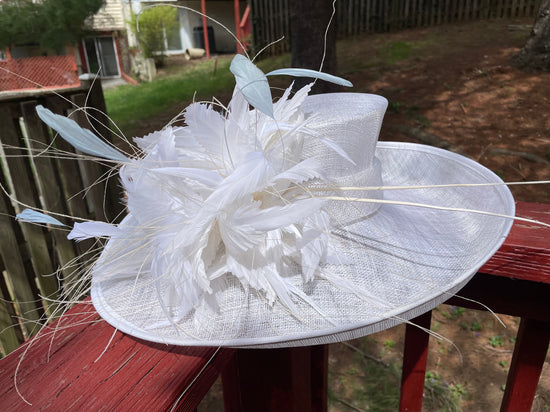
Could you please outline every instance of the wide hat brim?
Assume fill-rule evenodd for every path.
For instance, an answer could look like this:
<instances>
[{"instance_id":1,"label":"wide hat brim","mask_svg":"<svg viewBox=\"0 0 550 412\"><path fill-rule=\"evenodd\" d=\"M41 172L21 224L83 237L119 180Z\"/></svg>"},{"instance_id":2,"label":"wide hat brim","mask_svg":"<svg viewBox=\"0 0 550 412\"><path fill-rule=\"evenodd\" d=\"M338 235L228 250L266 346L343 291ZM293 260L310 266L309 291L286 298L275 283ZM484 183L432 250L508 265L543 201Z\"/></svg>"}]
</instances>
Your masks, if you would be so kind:
<instances>
[{"instance_id":1,"label":"wide hat brim","mask_svg":"<svg viewBox=\"0 0 550 412\"><path fill-rule=\"evenodd\" d=\"M352 339L380 331L413 318L439 305L460 290L476 272L498 249L505 239L512 225L512 219L465 211L445 210L400 204L385 203L371 215L347 223L332 232L334 247L341 259L341 264L333 264L327 268L341 283L320 279L304 284L301 275L289 279L312 301L308 303L296 299L296 312L292 313L280 303L270 304L256 292L244 290L239 282L225 279L216 297L219 306L217 310L206 304L174 322L167 322L166 308L159 304L163 291L151 286L153 281L145 270L139 274L116 272L92 276L91 300L99 314L114 327L138 338L161 343L188 346L281 347L323 344ZM423 186L449 184L501 183L500 179L488 169L465 157L437 148L416 144L392 142L379 142L375 153L381 163L384 186ZM384 200L481 211L513 216L515 211L514 199L505 185L384 190ZM345 214L345 208L354 208L354 202L336 201L328 207ZM144 251L136 250L125 254L125 259L138 260L143 257ZM110 239L105 252L122 246L123 239Z\"/></svg>"}]
</instances>

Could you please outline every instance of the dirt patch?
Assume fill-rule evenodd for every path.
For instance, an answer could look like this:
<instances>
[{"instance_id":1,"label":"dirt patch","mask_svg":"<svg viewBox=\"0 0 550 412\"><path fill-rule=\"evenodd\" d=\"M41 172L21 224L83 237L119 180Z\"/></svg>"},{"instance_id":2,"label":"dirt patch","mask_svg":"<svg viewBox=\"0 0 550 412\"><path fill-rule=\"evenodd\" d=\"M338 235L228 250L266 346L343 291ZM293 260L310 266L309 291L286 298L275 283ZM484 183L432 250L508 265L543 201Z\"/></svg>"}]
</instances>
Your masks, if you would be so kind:
<instances>
[{"instance_id":1,"label":"dirt patch","mask_svg":"<svg viewBox=\"0 0 550 412\"><path fill-rule=\"evenodd\" d=\"M550 180L550 73L527 74L510 66L509 59L524 44L531 22L498 20L440 27L389 34L370 36L357 40L353 50L349 49L348 53L360 52L366 61L348 76L357 90L384 95L390 102L381 133L381 140L407 141L432 144L462 153L481 163L509 182ZM444 305L433 312L432 329L449 340L431 338L428 366L434 384L440 383L465 411L495 411L499 409L519 322L517 318L501 316L504 326L488 313L469 310L461 311ZM361 385L362 379L357 379L357 352L341 345L333 345L331 361L332 371L333 411L365 410L369 403L357 404L357 397L350 397L350 387ZM404 328L400 326L368 338L367 352L389 364L401 362ZM550 185L526 185L511 187L516 200L550 203ZM550 359L547 358L533 410L550 410ZM398 62L391 61L391 52L400 48L410 54ZM355 55L343 55L340 60L359 64ZM381 64L370 67L368 55ZM425 401L425 410L432 410Z\"/></svg>"},{"instance_id":2,"label":"dirt patch","mask_svg":"<svg viewBox=\"0 0 550 412\"><path fill-rule=\"evenodd\" d=\"M420 130L486 166L507 181L550 180L550 73L525 73L509 65L509 59L524 43L528 33L523 22L499 20L441 27L375 36L357 41L357 46L367 57L371 48L376 59L385 48L380 46L379 41L391 45L411 45L413 55L391 66L383 65L362 68L350 75L357 90L373 92L387 97L390 103L381 134L381 140L412 141L424 142ZM512 186L516 200L550 203L550 186Z\"/></svg>"}]
</instances>

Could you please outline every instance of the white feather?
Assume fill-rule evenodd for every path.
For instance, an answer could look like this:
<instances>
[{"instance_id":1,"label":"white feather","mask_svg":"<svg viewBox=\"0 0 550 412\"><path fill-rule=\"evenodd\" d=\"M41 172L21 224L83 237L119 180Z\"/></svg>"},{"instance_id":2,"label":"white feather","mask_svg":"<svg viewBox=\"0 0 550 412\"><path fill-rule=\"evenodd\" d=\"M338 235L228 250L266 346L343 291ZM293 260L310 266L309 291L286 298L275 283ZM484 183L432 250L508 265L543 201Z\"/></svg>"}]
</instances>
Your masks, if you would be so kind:
<instances>
[{"instance_id":1,"label":"white feather","mask_svg":"<svg viewBox=\"0 0 550 412\"><path fill-rule=\"evenodd\" d=\"M73 240L80 241L91 238L104 237L116 237L120 232L116 225L109 224L105 222L95 221L89 221L91 222L75 223L73 228L67 237L69 240Z\"/></svg>"}]
</instances>

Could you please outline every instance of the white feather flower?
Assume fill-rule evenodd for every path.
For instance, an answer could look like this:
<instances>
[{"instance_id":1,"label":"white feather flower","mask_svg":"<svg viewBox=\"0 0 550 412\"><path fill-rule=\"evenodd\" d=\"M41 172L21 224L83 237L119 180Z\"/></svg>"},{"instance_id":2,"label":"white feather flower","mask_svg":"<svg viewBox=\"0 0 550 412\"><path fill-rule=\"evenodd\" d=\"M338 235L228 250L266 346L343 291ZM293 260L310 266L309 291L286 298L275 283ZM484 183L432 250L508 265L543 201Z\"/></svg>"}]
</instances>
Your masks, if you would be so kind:
<instances>
[{"instance_id":1,"label":"white feather flower","mask_svg":"<svg viewBox=\"0 0 550 412\"><path fill-rule=\"evenodd\" d=\"M163 298L163 304L177 310L178 316L185 316L203 299L214 293L213 281L224 276L235 276L243 287L263 294L271 305L277 300L291 310L297 291L284 279L290 265L301 265L304 282L312 281L328 253L328 215L323 209L325 202L307 194L307 184L323 177L322 164L316 158L303 158L301 149L305 140L318 138L313 131L308 130L306 117L300 108L310 89L307 85L290 98L290 87L273 107L273 118L255 109L251 109L237 87L226 114L220 114L210 105L199 103L191 104L185 112L186 127L171 127L135 140L145 155L125 164L120 171L132 224L120 224L121 237L146 239L150 255L150 270L153 279L171 286L169 295Z\"/></svg>"}]
</instances>

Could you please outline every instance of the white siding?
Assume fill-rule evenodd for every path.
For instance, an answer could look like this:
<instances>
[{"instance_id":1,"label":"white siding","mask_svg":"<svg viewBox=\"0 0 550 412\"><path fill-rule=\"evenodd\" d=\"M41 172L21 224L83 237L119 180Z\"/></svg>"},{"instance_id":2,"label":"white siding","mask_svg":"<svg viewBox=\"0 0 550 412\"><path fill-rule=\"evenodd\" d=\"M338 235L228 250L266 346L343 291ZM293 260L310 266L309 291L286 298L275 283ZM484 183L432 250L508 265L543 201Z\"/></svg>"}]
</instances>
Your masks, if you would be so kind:
<instances>
[{"instance_id":1,"label":"white siding","mask_svg":"<svg viewBox=\"0 0 550 412\"><path fill-rule=\"evenodd\" d=\"M89 23L89 27L97 31L105 31L122 30L125 28L125 24L123 14L121 0L106 0L105 5L100 9L98 13L94 15Z\"/></svg>"}]
</instances>

